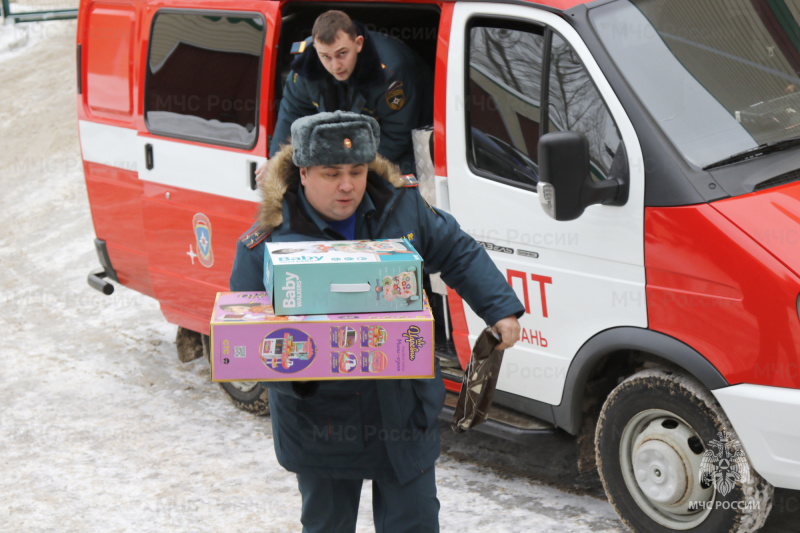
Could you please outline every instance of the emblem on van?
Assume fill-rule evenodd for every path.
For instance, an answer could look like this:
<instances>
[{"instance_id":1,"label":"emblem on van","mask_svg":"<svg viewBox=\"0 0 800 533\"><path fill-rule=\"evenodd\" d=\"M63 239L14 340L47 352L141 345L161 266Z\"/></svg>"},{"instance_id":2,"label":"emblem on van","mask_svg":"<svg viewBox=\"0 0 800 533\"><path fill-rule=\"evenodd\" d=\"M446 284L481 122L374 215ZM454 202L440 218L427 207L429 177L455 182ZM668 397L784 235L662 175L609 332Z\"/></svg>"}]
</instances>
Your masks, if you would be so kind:
<instances>
[{"instance_id":1,"label":"emblem on van","mask_svg":"<svg viewBox=\"0 0 800 533\"><path fill-rule=\"evenodd\" d=\"M214 261L212 245L211 239L212 235L211 224L206 214L198 213L194 215L192 223L198 252L197 256L202 266L209 268L213 265Z\"/></svg>"},{"instance_id":2,"label":"emblem on van","mask_svg":"<svg viewBox=\"0 0 800 533\"><path fill-rule=\"evenodd\" d=\"M489 251L502 252L500 253L513 254L515 249L494 244L494 243L482 241L475 241L480 245L486 250Z\"/></svg>"}]
</instances>

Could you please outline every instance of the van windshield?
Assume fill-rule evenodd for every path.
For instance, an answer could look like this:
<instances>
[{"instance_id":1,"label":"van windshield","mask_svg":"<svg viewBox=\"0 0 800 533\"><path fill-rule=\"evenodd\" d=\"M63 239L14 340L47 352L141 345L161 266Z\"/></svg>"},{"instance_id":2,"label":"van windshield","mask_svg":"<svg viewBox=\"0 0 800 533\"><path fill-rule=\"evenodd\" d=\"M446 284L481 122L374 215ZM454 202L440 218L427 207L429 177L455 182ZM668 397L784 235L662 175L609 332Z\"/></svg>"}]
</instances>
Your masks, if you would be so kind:
<instances>
[{"instance_id":1,"label":"van windshield","mask_svg":"<svg viewBox=\"0 0 800 533\"><path fill-rule=\"evenodd\" d=\"M690 163L700 168L718 166L759 154L764 146L783 147L795 144L783 142L800 136L800 0L774 0L754 2L749 0L632 0L610 3L591 10L590 19L598 35L631 87L674 145Z\"/></svg>"}]
</instances>

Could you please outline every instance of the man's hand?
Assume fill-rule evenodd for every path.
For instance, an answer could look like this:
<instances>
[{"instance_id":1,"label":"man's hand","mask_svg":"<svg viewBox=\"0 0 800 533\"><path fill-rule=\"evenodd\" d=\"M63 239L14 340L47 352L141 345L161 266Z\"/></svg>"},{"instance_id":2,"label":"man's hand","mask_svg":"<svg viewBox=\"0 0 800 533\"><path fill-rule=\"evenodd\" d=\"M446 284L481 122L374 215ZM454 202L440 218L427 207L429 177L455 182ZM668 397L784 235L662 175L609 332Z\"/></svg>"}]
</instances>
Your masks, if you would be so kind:
<instances>
[{"instance_id":1,"label":"man's hand","mask_svg":"<svg viewBox=\"0 0 800 533\"><path fill-rule=\"evenodd\" d=\"M257 168L255 172L256 182L259 187L260 187L262 181L266 176L266 170L269 164L269 159L263 163Z\"/></svg>"},{"instance_id":2,"label":"man's hand","mask_svg":"<svg viewBox=\"0 0 800 533\"><path fill-rule=\"evenodd\" d=\"M492 329L499 338L500 336L501 342L496 349L503 350L510 348L516 343L519 338L521 329L518 321L515 315L511 315L500 320L492 326Z\"/></svg>"}]
</instances>

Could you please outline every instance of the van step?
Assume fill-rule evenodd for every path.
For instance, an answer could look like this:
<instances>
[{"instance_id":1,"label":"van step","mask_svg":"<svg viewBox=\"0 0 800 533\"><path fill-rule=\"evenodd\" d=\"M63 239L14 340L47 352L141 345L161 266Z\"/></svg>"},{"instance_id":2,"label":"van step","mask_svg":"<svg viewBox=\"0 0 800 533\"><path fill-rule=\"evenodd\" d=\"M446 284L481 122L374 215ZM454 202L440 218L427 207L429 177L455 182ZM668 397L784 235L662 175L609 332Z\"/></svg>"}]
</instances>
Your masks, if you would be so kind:
<instances>
[{"instance_id":1,"label":"van step","mask_svg":"<svg viewBox=\"0 0 800 533\"><path fill-rule=\"evenodd\" d=\"M459 361L455 347L452 339L446 339L444 335L437 331L435 335L434 351L436 356L443 365L446 360L459 367Z\"/></svg>"},{"instance_id":2,"label":"van step","mask_svg":"<svg viewBox=\"0 0 800 533\"><path fill-rule=\"evenodd\" d=\"M528 443L545 435L551 435L557 432L557 428L551 424L536 418L502 406L494 405L489 409L489 416L483 424L475 426L474 430L480 432L500 437L523 444ZM444 407L440 415L440 420L452 423L459 394L447 390Z\"/></svg>"},{"instance_id":3,"label":"van step","mask_svg":"<svg viewBox=\"0 0 800 533\"><path fill-rule=\"evenodd\" d=\"M445 379L461 383L464 373L459 364L458 361L442 358L437 354L442 374Z\"/></svg>"}]
</instances>

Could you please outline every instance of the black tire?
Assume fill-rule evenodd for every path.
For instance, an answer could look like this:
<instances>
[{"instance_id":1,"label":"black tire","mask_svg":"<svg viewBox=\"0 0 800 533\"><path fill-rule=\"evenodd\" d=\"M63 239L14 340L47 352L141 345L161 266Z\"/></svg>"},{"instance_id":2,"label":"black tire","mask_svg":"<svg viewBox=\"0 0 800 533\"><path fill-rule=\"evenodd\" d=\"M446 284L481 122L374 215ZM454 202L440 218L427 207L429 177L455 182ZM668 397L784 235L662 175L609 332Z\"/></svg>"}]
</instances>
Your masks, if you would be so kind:
<instances>
[{"instance_id":1,"label":"black tire","mask_svg":"<svg viewBox=\"0 0 800 533\"><path fill-rule=\"evenodd\" d=\"M226 397L239 409L258 416L266 416L270 414L268 390L264 383L260 382L219 382L218 384ZM206 335L202 335L203 351L207 361L210 363L210 338Z\"/></svg>"},{"instance_id":2,"label":"black tire","mask_svg":"<svg viewBox=\"0 0 800 533\"><path fill-rule=\"evenodd\" d=\"M598 469L607 497L619 516L633 531L645 533L667 533L690 530L694 533L740 533L756 531L762 527L771 509L774 489L750 465L728 419L711 393L697 380L678 371L665 368L651 368L631 376L615 388L604 403L596 429L595 446ZM734 483L734 478L712 480L715 472L741 475ZM720 461L723 448L727 459ZM727 463L732 465L730 469L722 470Z\"/></svg>"}]
</instances>

